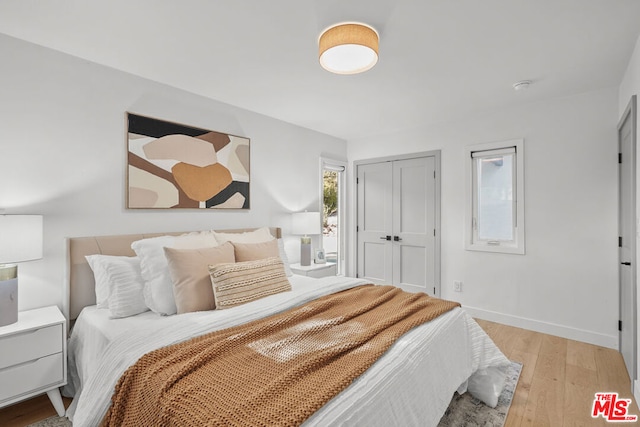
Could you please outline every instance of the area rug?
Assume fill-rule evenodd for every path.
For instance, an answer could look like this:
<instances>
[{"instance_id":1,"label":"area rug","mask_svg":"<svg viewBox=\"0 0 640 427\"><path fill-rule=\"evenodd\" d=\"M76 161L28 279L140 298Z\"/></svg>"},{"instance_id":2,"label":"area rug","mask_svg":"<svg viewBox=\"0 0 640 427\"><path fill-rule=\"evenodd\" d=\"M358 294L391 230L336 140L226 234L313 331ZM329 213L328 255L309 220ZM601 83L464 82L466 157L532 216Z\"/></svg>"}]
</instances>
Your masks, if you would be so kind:
<instances>
[{"instance_id":1,"label":"area rug","mask_svg":"<svg viewBox=\"0 0 640 427\"><path fill-rule=\"evenodd\" d=\"M72 423L65 417L54 416L43 420L29 425L26 427L33 427L31 426L40 427L71 427Z\"/></svg>"},{"instance_id":2,"label":"area rug","mask_svg":"<svg viewBox=\"0 0 640 427\"><path fill-rule=\"evenodd\" d=\"M456 427L460 426L469 427L500 427L504 426L507 414L511 405L516 386L518 382L523 365L517 362L512 362L507 374L505 385L495 408L491 408L479 400L473 397L468 393L460 395L456 392L449 406L439 424L438 427Z\"/></svg>"},{"instance_id":3,"label":"area rug","mask_svg":"<svg viewBox=\"0 0 640 427\"><path fill-rule=\"evenodd\" d=\"M466 393L462 395L455 394L438 427L503 427L522 368L522 364L513 361L509 370L505 386L498 400L498 405L494 408L488 407L479 400ZM67 418L54 416L28 426L29 427L71 427L72 423Z\"/></svg>"}]
</instances>

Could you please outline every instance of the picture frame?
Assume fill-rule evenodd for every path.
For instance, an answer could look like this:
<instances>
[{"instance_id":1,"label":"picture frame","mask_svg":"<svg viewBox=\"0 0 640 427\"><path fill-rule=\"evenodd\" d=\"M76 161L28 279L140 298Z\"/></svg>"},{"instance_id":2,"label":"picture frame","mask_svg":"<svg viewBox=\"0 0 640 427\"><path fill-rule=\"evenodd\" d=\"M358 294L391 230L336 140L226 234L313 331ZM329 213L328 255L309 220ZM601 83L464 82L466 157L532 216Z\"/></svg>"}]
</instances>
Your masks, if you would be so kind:
<instances>
[{"instance_id":1,"label":"picture frame","mask_svg":"<svg viewBox=\"0 0 640 427\"><path fill-rule=\"evenodd\" d=\"M326 262L325 252L324 249L316 249L315 251L315 255L314 260L315 264L325 264Z\"/></svg>"},{"instance_id":2,"label":"picture frame","mask_svg":"<svg viewBox=\"0 0 640 427\"><path fill-rule=\"evenodd\" d=\"M248 138L158 119L127 112L126 117L127 142L126 195L126 208L131 209L233 209L248 210L250 205L250 142Z\"/></svg>"}]
</instances>

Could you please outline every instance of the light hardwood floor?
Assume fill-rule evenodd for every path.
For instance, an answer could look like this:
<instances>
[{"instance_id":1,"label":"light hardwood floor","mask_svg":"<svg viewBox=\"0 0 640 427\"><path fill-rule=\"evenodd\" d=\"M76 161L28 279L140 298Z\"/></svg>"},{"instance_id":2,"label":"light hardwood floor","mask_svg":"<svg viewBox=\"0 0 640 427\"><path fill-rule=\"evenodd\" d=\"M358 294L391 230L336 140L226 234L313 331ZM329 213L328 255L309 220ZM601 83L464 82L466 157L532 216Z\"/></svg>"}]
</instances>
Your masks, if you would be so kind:
<instances>
[{"instance_id":1,"label":"light hardwood floor","mask_svg":"<svg viewBox=\"0 0 640 427\"><path fill-rule=\"evenodd\" d=\"M509 359L523 363L523 368L506 422L505 427L526 426L538 427L609 426L602 418L592 419L591 412L595 392L618 392L621 397L633 399L629 378L620 353L614 350L490 322L479 320L477 321ZM56 414L45 395L0 410L0 426L21 427ZM640 416L635 398L629 413ZM70 404L69 400L65 398L65 405Z\"/></svg>"},{"instance_id":2,"label":"light hardwood floor","mask_svg":"<svg viewBox=\"0 0 640 427\"><path fill-rule=\"evenodd\" d=\"M610 425L601 417L593 420L591 413L595 392L617 392L621 398L634 399L629 413L640 416L640 412L631 392L630 380L621 355L618 351L575 341L485 321L477 321L509 359L523 363L523 368L506 422L505 427L524 426L546 427L587 426L603 426Z\"/></svg>"}]
</instances>

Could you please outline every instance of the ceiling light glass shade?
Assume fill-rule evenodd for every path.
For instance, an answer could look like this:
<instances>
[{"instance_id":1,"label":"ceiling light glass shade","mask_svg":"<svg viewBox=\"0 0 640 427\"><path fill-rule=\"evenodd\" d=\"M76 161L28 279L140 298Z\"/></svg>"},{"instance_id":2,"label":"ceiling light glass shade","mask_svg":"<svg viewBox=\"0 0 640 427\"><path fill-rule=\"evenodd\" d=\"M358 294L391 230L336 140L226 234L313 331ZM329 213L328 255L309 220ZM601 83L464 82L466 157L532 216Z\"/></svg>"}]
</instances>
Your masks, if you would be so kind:
<instances>
[{"instance_id":1,"label":"ceiling light glass shade","mask_svg":"<svg viewBox=\"0 0 640 427\"><path fill-rule=\"evenodd\" d=\"M363 72L372 68L378 62L378 47L379 39L377 31L369 26L357 23L343 23L328 28L321 35L319 41L319 60L322 67L328 71L338 74L354 74Z\"/></svg>"}]
</instances>

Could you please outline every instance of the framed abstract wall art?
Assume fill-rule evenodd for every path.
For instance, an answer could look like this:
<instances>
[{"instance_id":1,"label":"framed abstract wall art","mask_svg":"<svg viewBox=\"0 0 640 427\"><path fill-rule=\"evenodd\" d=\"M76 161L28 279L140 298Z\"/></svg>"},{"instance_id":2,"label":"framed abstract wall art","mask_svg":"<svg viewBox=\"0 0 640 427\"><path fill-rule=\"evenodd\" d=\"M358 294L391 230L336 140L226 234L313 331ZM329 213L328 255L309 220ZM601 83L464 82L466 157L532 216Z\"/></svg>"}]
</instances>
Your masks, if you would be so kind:
<instances>
[{"instance_id":1,"label":"framed abstract wall art","mask_svg":"<svg viewBox=\"0 0 640 427\"><path fill-rule=\"evenodd\" d=\"M127 209L171 209L184 208L249 209L250 159L250 140L246 138L127 113L127 141L128 145L127 166Z\"/></svg>"}]
</instances>

